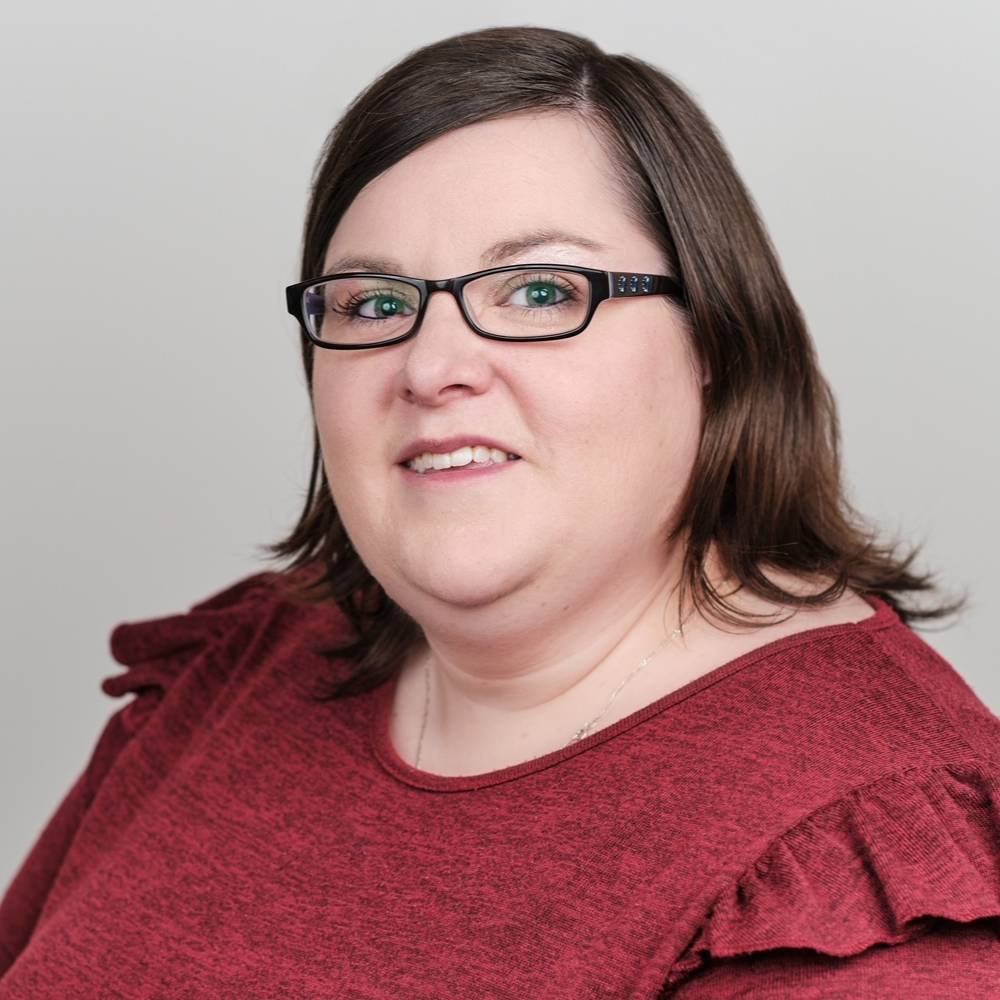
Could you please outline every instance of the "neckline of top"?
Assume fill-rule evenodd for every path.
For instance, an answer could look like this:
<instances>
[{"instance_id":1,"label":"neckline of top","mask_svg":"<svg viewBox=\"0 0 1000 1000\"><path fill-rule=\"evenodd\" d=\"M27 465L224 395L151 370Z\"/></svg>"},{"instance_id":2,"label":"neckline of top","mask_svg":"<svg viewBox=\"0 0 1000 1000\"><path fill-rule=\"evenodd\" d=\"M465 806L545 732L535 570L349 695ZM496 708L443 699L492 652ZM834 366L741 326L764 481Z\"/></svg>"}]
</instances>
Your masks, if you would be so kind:
<instances>
[{"instance_id":1,"label":"neckline of top","mask_svg":"<svg viewBox=\"0 0 1000 1000\"><path fill-rule=\"evenodd\" d=\"M401 757L390 739L389 725L398 673L375 689L370 722L370 743L375 757L387 772L407 785L426 790L449 792L470 791L515 780L555 765L569 758L592 749L739 671L752 663L782 651L839 633L868 632L903 623L892 606L876 594L862 594L864 599L876 612L858 621L819 626L783 636L739 655L617 721L574 743L523 762L487 772L467 775L440 775L415 768Z\"/></svg>"}]
</instances>

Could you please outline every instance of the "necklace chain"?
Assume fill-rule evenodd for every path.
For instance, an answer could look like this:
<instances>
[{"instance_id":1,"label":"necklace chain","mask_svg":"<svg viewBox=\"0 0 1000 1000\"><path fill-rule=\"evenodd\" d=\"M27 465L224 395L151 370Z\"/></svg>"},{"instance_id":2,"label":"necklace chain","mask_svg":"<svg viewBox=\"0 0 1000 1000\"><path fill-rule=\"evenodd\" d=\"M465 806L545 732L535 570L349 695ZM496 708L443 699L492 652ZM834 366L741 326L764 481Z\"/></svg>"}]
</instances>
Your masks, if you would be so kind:
<instances>
[{"instance_id":1,"label":"necklace chain","mask_svg":"<svg viewBox=\"0 0 1000 1000\"><path fill-rule=\"evenodd\" d=\"M592 732L595 725L607 714L620 691L669 643L683 634L683 626L691 616L690 612L677 628L663 638L657 646L645 656L635 669L616 687L602 711L589 722L578 729L564 746L569 746L583 739ZM419 768L423 742L429 715L430 693L430 678L429 659L425 663L425 702L422 723L417 748L414 766Z\"/></svg>"},{"instance_id":2,"label":"necklace chain","mask_svg":"<svg viewBox=\"0 0 1000 1000\"><path fill-rule=\"evenodd\" d=\"M656 648L646 655L636 668L624 679L612 693L607 703L602 711L588 723L577 730L565 746L581 740L590 734L597 722L606 715L618 694L627 683L640 671L670 642L682 634L680 628L674 630L661 641Z\"/></svg>"}]
</instances>

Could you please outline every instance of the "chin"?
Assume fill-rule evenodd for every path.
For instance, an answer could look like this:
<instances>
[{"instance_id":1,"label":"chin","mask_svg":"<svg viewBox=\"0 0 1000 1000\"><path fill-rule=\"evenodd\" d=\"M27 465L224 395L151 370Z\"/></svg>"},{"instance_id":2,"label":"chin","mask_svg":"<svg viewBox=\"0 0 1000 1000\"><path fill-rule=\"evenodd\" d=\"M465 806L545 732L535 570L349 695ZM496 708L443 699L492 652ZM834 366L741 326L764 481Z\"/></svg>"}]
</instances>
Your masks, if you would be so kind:
<instances>
[{"instance_id":1,"label":"chin","mask_svg":"<svg viewBox=\"0 0 1000 1000\"><path fill-rule=\"evenodd\" d=\"M407 605L429 599L461 609L474 609L490 606L525 587L535 575L528 567L522 566L519 571L510 566L503 567L492 561L454 559L437 561L432 566L425 562L406 567L395 567L405 579L401 601L390 592L390 596L409 611Z\"/></svg>"}]
</instances>

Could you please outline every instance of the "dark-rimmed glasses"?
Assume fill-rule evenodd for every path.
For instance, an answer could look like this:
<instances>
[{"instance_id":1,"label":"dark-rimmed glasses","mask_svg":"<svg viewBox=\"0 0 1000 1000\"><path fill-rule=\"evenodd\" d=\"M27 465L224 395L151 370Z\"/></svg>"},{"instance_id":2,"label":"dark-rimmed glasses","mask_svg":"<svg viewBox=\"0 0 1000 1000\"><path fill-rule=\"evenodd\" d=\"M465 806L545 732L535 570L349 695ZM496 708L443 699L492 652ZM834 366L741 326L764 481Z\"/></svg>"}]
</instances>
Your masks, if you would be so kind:
<instances>
[{"instance_id":1,"label":"dark-rimmed glasses","mask_svg":"<svg viewBox=\"0 0 1000 1000\"><path fill-rule=\"evenodd\" d=\"M416 334L423 320L431 293L444 290L455 296L465 321L479 336L505 341L538 341L564 339L579 334L589 324L599 304L607 299L664 294L682 306L686 303L681 284L666 275L611 271L561 264L517 264L487 269L448 279L423 279L397 275L365 272L349 272L326 275L286 287L287 311L296 318L311 341L319 347L340 350L366 349L396 344Z\"/></svg>"}]
</instances>

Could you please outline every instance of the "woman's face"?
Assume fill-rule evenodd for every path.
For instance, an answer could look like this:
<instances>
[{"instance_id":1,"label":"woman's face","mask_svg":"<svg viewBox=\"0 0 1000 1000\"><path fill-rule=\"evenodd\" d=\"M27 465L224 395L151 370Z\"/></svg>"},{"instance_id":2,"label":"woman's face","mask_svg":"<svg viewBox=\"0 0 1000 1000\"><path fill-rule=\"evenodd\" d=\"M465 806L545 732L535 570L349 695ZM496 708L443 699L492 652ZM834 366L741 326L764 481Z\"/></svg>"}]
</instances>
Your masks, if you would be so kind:
<instances>
[{"instance_id":1,"label":"woman's face","mask_svg":"<svg viewBox=\"0 0 1000 1000\"><path fill-rule=\"evenodd\" d=\"M606 591L662 572L667 559L663 533L689 476L700 433L702 387L679 315L663 296L605 301L581 335L558 341L513 343L486 339L471 331L449 293L435 293L417 336L396 345L364 351L315 350L313 400L324 463L335 504L358 553L389 595L427 628L454 622L457 609L488 611L490 622L510 629L527 615L542 618L584 608ZM490 266L482 257L492 245L544 232L564 234L495 263L568 263L606 270L664 273L664 261L655 243L630 220L625 200L613 187L614 169L590 127L578 116L562 111L512 115L456 130L421 147L367 184L343 216L328 246L323 274L341 258L376 258L392 262L393 273L426 278L453 277ZM414 439L457 437L498 441L522 459L472 475L415 474L398 464L398 457ZM574 234L592 246L574 245Z\"/></svg>"}]
</instances>

